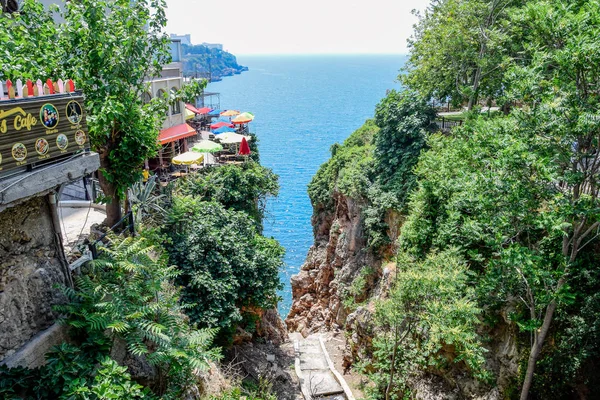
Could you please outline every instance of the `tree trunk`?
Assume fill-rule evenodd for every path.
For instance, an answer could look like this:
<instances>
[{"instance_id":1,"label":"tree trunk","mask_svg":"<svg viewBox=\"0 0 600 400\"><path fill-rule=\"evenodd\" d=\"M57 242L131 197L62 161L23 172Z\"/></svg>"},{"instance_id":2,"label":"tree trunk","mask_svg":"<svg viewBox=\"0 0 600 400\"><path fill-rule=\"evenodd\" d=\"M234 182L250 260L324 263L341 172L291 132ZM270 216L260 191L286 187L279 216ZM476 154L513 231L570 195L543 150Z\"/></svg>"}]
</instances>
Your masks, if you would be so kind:
<instances>
[{"instance_id":1,"label":"tree trunk","mask_svg":"<svg viewBox=\"0 0 600 400\"><path fill-rule=\"evenodd\" d=\"M539 332L536 336L535 340L530 352L527 369L520 397L520 400L527 400L532 383L536 363L549 329L557 304L556 300L552 300L546 310L544 320ZM556 292L561 289L559 287Z\"/></svg>"},{"instance_id":2,"label":"tree trunk","mask_svg":"<svg viewBox=\"0 0 600 400\"><path fill-rule=\"evenodd\" d=\"M399 344L398 340L399 332L399 327L397 324L395 328L394 339L394 347L391 359L391 364L389 381L386 389L385 396L385 400L389 400L391 393L391 389L393 384L395 372L395 366L397 350Z\"/></svg>"},{"instance_id":3,"label":"tree trunk","mask_svg":"<svg viewBox=\"0 0 600 400\"><path fill-rule=\"evenodd\" d=\"M108 151L103 151L99 153L101 170L98 172L99 182L104 195L110 198L110 203L106 204L106 212L107 216L103 223L107 226L110 227L114 226L122 217L122 211L116 185L110 182L106 179L102 170L109 169L110 165L110 162L108 158Z\"/></svg>"}]
</instances>

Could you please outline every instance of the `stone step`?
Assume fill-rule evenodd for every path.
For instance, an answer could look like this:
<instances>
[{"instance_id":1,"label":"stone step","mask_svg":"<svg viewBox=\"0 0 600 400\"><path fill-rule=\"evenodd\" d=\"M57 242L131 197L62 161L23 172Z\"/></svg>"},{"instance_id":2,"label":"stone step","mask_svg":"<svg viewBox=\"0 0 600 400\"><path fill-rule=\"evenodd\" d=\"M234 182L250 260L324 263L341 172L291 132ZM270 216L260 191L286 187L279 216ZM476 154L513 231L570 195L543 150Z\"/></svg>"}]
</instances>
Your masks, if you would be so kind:
<instances>
[{"instance_id":1,"label":"stone step","mask_svg":"<svg viewBox=\"0 0 600 400\"><path fill-rule=\"evenodd\" d=\"M314 397L336 395L345 393L343 389L334 376L329 370L325 371L311 371L309 370L304 372L304 384L308 392Z\"/></svg>"}]
</instances>

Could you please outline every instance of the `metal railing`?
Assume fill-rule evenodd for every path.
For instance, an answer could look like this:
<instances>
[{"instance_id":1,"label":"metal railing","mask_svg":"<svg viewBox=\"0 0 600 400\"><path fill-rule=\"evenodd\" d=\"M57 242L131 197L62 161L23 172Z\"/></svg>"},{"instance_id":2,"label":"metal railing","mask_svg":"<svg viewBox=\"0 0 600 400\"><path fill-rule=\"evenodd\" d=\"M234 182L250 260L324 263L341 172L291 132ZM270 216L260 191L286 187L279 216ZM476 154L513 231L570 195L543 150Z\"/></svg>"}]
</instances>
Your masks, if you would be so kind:
<instances>
[{"instance_id":1,"label":"metal railing","mask_svg":"<svg viewBox=\"0 0 600 400\"><path fill-rule=\"evenodd\" d=\"M438 126L442 132L448 132L454 127L463 125L464 120L452 120L441 117L436 120L436 122Z\"/></svg>"}]
</instances>

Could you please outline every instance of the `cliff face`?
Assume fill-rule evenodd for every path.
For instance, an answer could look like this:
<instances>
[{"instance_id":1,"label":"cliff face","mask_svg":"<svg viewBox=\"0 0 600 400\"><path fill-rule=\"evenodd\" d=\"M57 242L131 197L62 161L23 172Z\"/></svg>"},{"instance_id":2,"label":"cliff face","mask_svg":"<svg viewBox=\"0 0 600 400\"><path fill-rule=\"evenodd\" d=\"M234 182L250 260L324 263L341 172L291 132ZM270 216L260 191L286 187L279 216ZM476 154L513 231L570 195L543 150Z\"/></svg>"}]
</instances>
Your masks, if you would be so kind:
<instances>
[{"instance_id":1,"label":"cliff face","mask_svg":"<svg viewBox=\"0 0 600 400\"><path fill-rule=\"evenodd\" d=\"M360 208L356 201L338 193L333 210L322 209L313 216L315 243L310 249L306 261L299 274L292 277L291 282L293 294L292 307L286 321L289 330L301 332L305 336L316 331L344 328L349 311L342 304L342 288L349 286L363 267L370 266L379 269L380 262L367 249L362 227Z\"/></svg>"}]
</instances>

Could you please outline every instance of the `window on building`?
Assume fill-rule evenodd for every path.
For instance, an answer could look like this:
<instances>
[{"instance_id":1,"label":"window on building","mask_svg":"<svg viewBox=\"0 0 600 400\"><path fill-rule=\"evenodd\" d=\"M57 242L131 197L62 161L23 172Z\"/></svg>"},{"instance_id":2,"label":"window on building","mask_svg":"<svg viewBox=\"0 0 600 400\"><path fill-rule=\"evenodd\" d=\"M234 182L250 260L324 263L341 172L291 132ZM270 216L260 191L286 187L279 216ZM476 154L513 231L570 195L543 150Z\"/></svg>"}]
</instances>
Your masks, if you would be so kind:
<instances>
[{"instance_id":1,"label":"window on building","mask_svg":"<svg viewBox=\"0 0 600 400\"><path fill-rule=\"evenodd\" d=\"M171 114L173 115L180 114L181 112L181 108L180 101L174 101L174 102L171 106ZM176 87L172 87L171 90L174 93L178 92Z\"/></svg>"},{"instance_id":2,"label":"window on building","mask_svg":"<svg viewBox=\"0 0 600 400\"><path fill-rule=\"evenodd\" d=\"M142 102L145 104L151 103L150 102L152 98L150 93L148 92L144 92L142 95Z\"/></svg>"},{"instance_id":3,"label":"window on building","mask_svg":"<svg viewBox=\"0 0 600 400\"><path fill-rule=\"evenodd\" d=\"M165 99L167 99L165 90L161 89L160 88L157 92L156 96L159 98L167 100ZM165 113L166 116L169 116L169 109L167 106Z\"/></svg>"}]
</instances>

